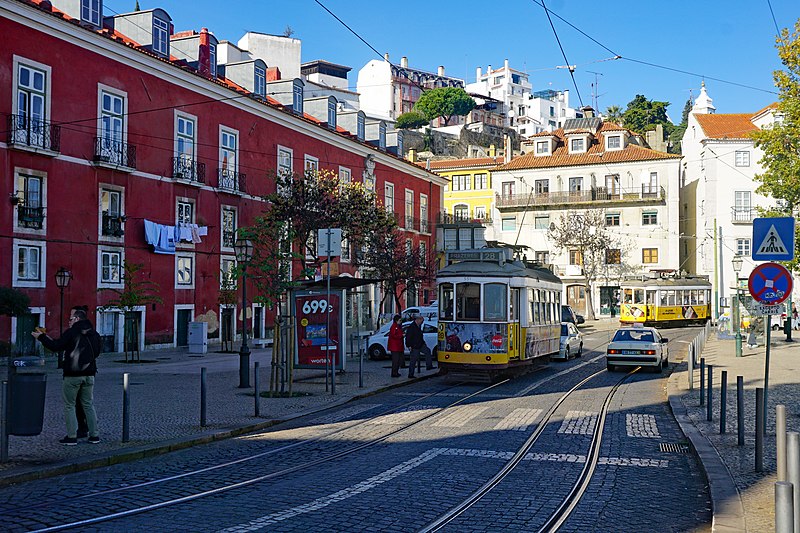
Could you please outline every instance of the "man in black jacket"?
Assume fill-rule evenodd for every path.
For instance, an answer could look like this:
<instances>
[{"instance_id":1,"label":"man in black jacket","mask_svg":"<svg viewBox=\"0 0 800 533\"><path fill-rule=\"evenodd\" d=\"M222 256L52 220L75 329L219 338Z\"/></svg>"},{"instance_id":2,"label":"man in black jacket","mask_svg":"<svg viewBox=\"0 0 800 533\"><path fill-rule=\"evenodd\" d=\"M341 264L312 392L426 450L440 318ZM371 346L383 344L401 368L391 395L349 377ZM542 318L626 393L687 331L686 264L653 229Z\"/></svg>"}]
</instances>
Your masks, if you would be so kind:
<instances>
[{"instance_id":1,"label":"man in black jacket","mask_svg":"<svg viewBox=\"0 0 800 533\"><path fill-rule=\"evenodd\" d=\"M55 340L37 330L31 334L52 352L64 351L63 376L63 388L64 412L68 434L60 442L66 445L76 445L78 424L75 409L76 401L80 401L86 415L89 434L89 442L95 444L100 442L98 433L96 412L93 403L93 390L97 369L95 361L101 350L101 339L82 309L70 311L69 327L60 338Z\"/></svg>"},{"instance_id":2,"label":"man in black jacket","mask_svg":"<svg viewBox=\"0 0 800 533\"><path fill-rule=\"evenodd\" d=\"M432 360L432 354L430 348L425 344L422 328L422 324L425 318L420 315L416 315L413 322L409 326L406 331L406 345L410 350L409 378L413 378L415 369L420 356L421 352L426 354L426 369L430 371L433 367Z\"/></svg>"}]
</instances>

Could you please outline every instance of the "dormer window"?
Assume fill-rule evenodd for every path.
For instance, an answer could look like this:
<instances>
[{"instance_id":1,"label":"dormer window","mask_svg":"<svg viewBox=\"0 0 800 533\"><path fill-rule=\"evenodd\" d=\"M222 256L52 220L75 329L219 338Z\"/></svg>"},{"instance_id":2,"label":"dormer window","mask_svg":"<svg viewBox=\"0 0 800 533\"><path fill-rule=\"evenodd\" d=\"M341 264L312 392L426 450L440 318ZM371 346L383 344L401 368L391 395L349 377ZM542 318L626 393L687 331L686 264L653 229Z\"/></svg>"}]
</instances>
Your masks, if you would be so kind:
<instances>
[{"instance_id":1,"label":"dormer window","mask_svg":"<svg viewBox=\"0 0 800 533\"><path fill-rule=\"evenodd\" d=\"M607 144L606 148L609 150L617 150L622 148L622 142L621 135L613 135L607 137Z\"/></svg>"},{"instance_id":2,"label":"dormer window","mask_svg":"<svg viewBox=\"0 0 800 533\"><path fill-rule=\"evenodd\" d=\"M336 101L331 99L328 103L328 115L327 124L330 129L335 129L337 124Z\"/></svg>"},{"instance_id":3,"label":"dormer window","mask_svg":"<svg viewBox=\"0 0 800 533\"><path fill-rule=\"evenodd\" d=\"M586 151L585 146L585 139L581 138L573 138L570 142L570 153L581 153Z\"/></svg>"},{"instance_id":4,"label":"dormer window","mask_svg":"<svg viewBox=\"0 0 800 533\"><path fill-rule=\"evenodd\" d=\"M546 140L536 141L536 155L548 155L550 151L550 141Z\"/></svg>"},{"instance_id":5,"label":"dormer window","mask_svg":"<svg viewBox=\"0 0 800 533\"><path fill-rule=\"evenodd\" d=\"M265 69L259 66L255 66L254 77L254 94L261 96L265 96L266 90L266 73Z\"/></svg>"},{"instance_id":6,"label":"dormer window","mask_svg":"<svg viewBox=\"0 0 800 533\"><path fill-rule=\"evenodd\" d=\"M169 56L169 23L154 16L153 21L153 41L152 48L154 52L165 56Z\"/></svg>"},{"instance_id":7,"label":"dormer window","mask_svg":"<svg viewBox=\"0 0 800 533\"><path fill-rule=\"evenodd\" d=\"M386 150L386 127L385 123L381 122L379 126L379 148L382 150Z\"/></svg>"},{"instance_id":8,"label":"dormer window","mask_svg":"<svg viewBox=\"0 0 800 533\"><path fill-rule=\"evenodd\" d=\"M365 119L364 115L360 114L357 117L357 137L359 141L365 141Z\"/></svg>"},{"instance_id":9,"label":"dormer window","mask_svg":"<svg viewBox=\"0 0 800 533\"><path fill-rule=\"evenodd\" d=\"M95 26L100 26L102 6L101 0L81 0L81 20L89 23Z\"/></svg>"},{"instance_id":10,"label":"dormer window","mask_svg":"<svg viewBox=\"0 0 800 533\"><path fill-rule=\"evenodd\" d=\"M294 112L298 114L303 114L303 87L300 82L296 81L293 87L293 103L292 107Z\"/></svg>"},{"instance_id":11,"label":"dormer window","mask_svg":"<svg viewBox=\"0 0 800 533\"><path fill-rule=\"evenodd\" d=\"M209 46L209 60L210 74L213 78L217 78L217 45L212 43Z\"/></svg>"}]
</instances>

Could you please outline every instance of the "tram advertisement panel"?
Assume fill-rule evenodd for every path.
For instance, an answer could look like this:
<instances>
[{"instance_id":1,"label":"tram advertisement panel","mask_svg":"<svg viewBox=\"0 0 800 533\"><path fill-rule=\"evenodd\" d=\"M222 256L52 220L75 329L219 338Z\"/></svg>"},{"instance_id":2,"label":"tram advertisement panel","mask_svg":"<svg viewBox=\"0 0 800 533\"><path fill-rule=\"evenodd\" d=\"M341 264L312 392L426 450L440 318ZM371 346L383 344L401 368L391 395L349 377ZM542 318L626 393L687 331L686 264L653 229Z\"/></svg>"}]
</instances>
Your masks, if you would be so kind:
<instances>
[{"instance_id":1,"label":"tram advertisement panel","mask_svg":"<svg viewBox=\"0 0 800 533\"><path fill-rule=\"evenodd\" d=\"M335 368L341 368L341 352L340 331L341 317L340 292L331 292L329 296L325 293L297 294L295 300L297 347L297 368L324 368L327 362L328 352L333 360Z\"/></svg>"},{"instance_id":2,"label":"tram advertisement panel","mask_svg":"<svg viewBox=\"0 0 800 533\"><path fill-rule=\"evenodd\" d=\"M508 348L507 327L505 323L446 323L444 328L445 336L445 351L452 352L493 353L506 353Z\"/></svg>"}]
</instances>

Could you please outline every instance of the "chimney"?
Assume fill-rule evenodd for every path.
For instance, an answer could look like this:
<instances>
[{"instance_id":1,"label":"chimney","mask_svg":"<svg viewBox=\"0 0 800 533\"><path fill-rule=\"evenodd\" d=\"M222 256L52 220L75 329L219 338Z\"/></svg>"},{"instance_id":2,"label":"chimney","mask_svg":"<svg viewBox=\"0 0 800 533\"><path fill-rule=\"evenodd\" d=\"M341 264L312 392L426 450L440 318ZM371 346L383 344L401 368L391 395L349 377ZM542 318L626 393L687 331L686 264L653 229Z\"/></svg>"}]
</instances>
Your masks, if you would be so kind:
<instances>
[{"instance_id":1,"label":"chimney","mask_svg":"<svg viewBox=\"0 0 800 533\"><path fill-rule=\"evenodd\" d=\"M482 71L481 67L477 67L476 70L476 82L479 82L482 75Z\"/></svg>"},{"instance_id":2,"label":"chimney","mask_svg":"<svg viewBox=\"0 0 800 533\"><path fill-rule=\"evenodd\" d=\"M580 109L583 114L585 118L591 118L595 116L594 109L590 106L585 106Z\"/></svg>"},{"instance_id":3,"label":"chimney","mask_svg":"<svg viewBox=\"0 0 800 533\"><path fill-rule=\"evenodd\" d=\"M487 68L487 75L491 74L492 70L492 66L490 63Z\"/></svg>"},{"instance_id":4,"label":"chimney","mask_svg":"<svg viewBox=\"0 0 800 533\"><path fill-rule=\"evenodd\" d=\"M492 143L489 147L488 152L488 156L491 157L495 157L496 155L496 146L493 144Z\"/></svg>"},{"instance_id":5,"label":"chimney","mask_svg":"<svg viewBox=\"0 0 800 533\"><path fill-rule=\"evenodd\" d=\"M426 158L426 170L430 171L430 165L431 161L429 157L427 160Z\"/></svg>"},{"instance_id":6,"label":"chimney","mask_svg":"<svg viewBox=\"0 0 800 533\"><path fill-rule=\"evenodd\" d=\"M507 72L509 68L509 63L508 59L505 59L504 62L504 68Z\"/></svg>"},{"instance_id":7,"label":"chimney","mask_svg":"<svg viewBox=\"0 0 800 533\"><path fill-rule=\"evenodd\" d=\"M278 67L268 67L266 71L266 81L268 82L281 80L281 73Z\"/></svg>"},{"instance_id":8,"label":"chimney","mask_svg":"<svg viewBox=\"0 0 800 533\"><path fill-rule=\"evenodd\" d=\"M512 152L511 139L509 135L505 133L504 138L504 163L509 163L512 158Z\"/></svg>"},{"instance_id":9,"label":"chimney","mask_svg":"<svg viewBox=\"0 0 800 533\"><path fill-rule=\"evenodd\" d=\"M417 158L416 150L414 149L409 149L407 153L407 160L412 163L415 163Z\"/></svg>"},{"instance_id":10,"label":"chimney","mask_svg":"<svg viewBox=\"0 0 800 533\"><path fill-rule=\"evenodd\" d=\"M198 65L198 69L201 74L205 76L211 76L210 53L210 42L208 28L202 28L199 35Z\"/></svg>"},{"instance_id":11,"label":"chimney","mask_svg":"<svg viewBox=\"0 0 800 533\"><path fill-rule=\"evenodd\" d=\"M440 65L439 67L438 65L437 74L440 76L444 76L445 74L445 67Z\"/></svg>"},{"instance_id":12,"label":"chimney","mask_svg":"<svg viewBox=\"0 0 800 533\"><path fill-rule=\"evenodd\" d=\"M403 56L401 59L400 66L403 68L408 68L408 60L406 56Z\"/></svg>"},{"instance_id":13,"label":"chimney","mask_svg":"<svg viewBox=\"0 0 800 533\"><path fill-rule=\"evenodd\" d=\"M389 54L388 52L384 54L384 59L387 63L388 62L390 61L389 57Z\"/></svg>"}]
</instances>

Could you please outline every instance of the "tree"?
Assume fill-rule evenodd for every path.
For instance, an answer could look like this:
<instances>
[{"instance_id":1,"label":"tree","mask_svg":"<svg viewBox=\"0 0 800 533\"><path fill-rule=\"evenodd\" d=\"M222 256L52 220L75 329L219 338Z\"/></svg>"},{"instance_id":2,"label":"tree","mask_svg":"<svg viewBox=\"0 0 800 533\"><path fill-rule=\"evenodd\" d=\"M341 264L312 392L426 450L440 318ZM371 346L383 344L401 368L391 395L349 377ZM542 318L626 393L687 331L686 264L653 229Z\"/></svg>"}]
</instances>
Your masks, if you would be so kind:
<instances>
[{"instance_id":1,"label":"tree","mask_svg":"<svg viewBox=\"0 0 800 533\"><path fill-rule=\"evenodd\" d=\"M667 108L670 102L665 102L649 100L644 95L636 95L634 99L628 103L627 107L622 116L624 127L638 133L643 134L647 131L653 130L658 124L662 125L666 136L670 135L675 126L667 119Z\"/></svg>"},{"instance_id":2,"label":"tree","mask_svg":"<svg viewBox=\"0 0 800 533\"><path fill-rule=\"evenodd\" d=\"M397 129L416 129L428 125L429 121L424 114L415 110L414 110L404 113L398 116L395 125Z\"/></svg>"},{"instance_id":3,"label":"tree","mask_svg":"<svg viewBox=\"0 0 800 533\"><path fill-rule=\"evenodd\" d=\"M682 138L688 126L688 116L693 106L691 98L688 98L683 108L681 121L679 125L675 126L669 137L669 153L674 153L678 154L682 153L681 142L682 142Z\"/></svg>"},{"instance_id":4,"label":"tree","mask_svg":"<svg viewBox=\"0 0 800 533\"><path fill-rule=\"evenodd\" d=\"M620 266L620 276L624 269L621 254L621 244L605 224L605 213L601 210L571 211L560 215L558 223L552 224L548 230L547 236L559 253L568 252L573 252L577 254L579 262L583 269L584 285L587 295L587 312L592 319L596 318L592 300L592 285L602 273L608 278L608 264L612 262Z\"/></svg>"},{"instance_id":5,"label":"tree","mask_svg":"<svg viewBox=\"0 0 800 533\"><path fill-rule=\"evenodd\" d=\"M0 286L0 316L10 316L14 317L23 315L29 312L30 300L26 294L14 288Z\"/></svg>"},{"instance_id":6,"label":"tree","mask_svg":"<svg viewBox=\"0 0 800 533\"><path fill-rule=\"evenodd\" d=\"M449 124L450 119L454 116L462 116L468 114L476 105L475 101L468 95L464 89L456 87L442 87L425 91L416 103L413 109L423 114L430 121L440 116L444 120L445 126Z\"/></svg>"},{"instance_id":7,"label":"tree","mask_svg":"<svg viewBox=\"0 0 800 533\"><path fill-rule=\"evenodd\" d=\"M607 108L605 114L605 119L606 121L622 125L623 121L623 110L618 105L614 105Z\"/></svg>"},{"instance_id":8,"label":"tree","mask_svg":"<svg viewBox=\"0 0 800 533\"><path fill-rule=\"evenodd\" d=\"M800 18L791 34L788 29L783 29L776 43L778 54L785 68L774 72L774 81L779 90L779 99L775 114L776 120L772 125L763 128L752 134L756 147L764 151L764 155L759 162L765 170L754 177L760 184L756 191L782 201L785 207L773 210L769 215L787 216L795 213L800 205ZM788 265L794 272L798 270L798 258ZM800 247L800 233L795 240L797 258Z\"/></svg>"}]
</instances>

